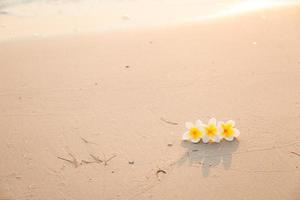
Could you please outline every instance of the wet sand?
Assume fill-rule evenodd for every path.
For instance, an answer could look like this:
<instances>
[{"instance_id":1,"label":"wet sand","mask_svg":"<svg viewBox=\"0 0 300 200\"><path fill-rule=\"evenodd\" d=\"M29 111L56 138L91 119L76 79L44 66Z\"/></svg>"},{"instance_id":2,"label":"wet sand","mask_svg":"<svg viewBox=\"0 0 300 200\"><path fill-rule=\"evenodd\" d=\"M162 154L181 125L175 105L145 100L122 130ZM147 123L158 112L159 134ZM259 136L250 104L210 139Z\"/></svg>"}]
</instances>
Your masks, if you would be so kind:
<instances>
[{"instance_id":1,"label":"wet sand","mask_svg":"<svg viewBox=\"0 0 300 200\"><path fill-rule=\"evenodd\" d=\"M272 199L298 200L300 196L300 74L300 6L291 6L257 11L215 19L147 29L132 28L106 32L6 40L0 42L0 199L81 199L173 199ZM220 120L235 119L241 135L238 141L215 144L193 144L181 142L181 135L185 131L184 122L199 119L205 121L214 116Z\"/></svg>"}]
</instances>

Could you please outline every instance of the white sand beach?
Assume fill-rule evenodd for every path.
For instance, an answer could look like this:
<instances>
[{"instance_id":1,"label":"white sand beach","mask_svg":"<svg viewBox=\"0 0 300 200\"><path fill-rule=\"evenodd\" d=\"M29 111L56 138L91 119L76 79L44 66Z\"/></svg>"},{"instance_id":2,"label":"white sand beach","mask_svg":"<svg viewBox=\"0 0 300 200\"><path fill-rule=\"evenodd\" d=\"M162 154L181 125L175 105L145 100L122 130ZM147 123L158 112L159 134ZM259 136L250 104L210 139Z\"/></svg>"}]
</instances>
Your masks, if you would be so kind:
<instances>
[{"instance_id":1,"label":"white sand beach","mask_svg":"<svg viewBox=\"0 0 300 200\"><path fill-rule=\"evenodd\" d=\"M95 200L144 200L148 199L167 200L196 200L200 199L247 200L300 200L300 7L299 3L254 8L239 12L220 12L226 6L214 7L196 19L194 10L188 18L178 20L187 14L174 14L157 24L158 19L146 14L137 21L139 15L138 6L129 10L102 13L80 9L75 18L67 9L89 5L73 2L67 2L57 5L34 2L13 7L3 8L0 19L0 199L15 200ZM214 116L219 120L235 120L241 134L237 141L215 144L193 144L181 141L185 121L206 120ZM23 17L33 9L39 17ZM164 9L160 8L157 15L162 15ZM119 2L130 6L133 2ZM58 8L63 9L56 16Z\"/></svg>"}]
</instances>

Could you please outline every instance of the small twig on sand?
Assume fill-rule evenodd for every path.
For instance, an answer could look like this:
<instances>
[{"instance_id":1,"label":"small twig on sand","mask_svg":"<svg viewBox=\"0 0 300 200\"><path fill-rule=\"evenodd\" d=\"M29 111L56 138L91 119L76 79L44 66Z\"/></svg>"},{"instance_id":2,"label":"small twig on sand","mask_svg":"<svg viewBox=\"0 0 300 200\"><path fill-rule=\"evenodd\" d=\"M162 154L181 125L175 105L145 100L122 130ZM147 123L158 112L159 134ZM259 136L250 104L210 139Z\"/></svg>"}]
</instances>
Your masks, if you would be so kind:
<instances>
[{"instance_id":1,"label":"small twig on sand","mask_svg":"<svg viewBox=\"0 0 300 200\"><path fill-rule=\"evenodd\" d=\"M59 159L69 162L73 164L73 161L71 160L60 157L56 157Z\"/></svg>"},{"instance_id":2,"label":"small twig on sand","mask_svg":"<svg viewBox=\"0 0 300 200\"><path fill-rule=\"evenodd\" d=\"M95 163L95 161L89 161L83 160L82 159L81 164L83 163L84 164L88 164Z\"/></svg>"},{"instance_id":3,"label":"small twig on sand","mask_svg":"<svg viewBox=\"0 0 300 200\"><path fill-rule=\"evenodd\" d=\"M57 158L70 163L76 168L77 168L79 164L76 158L70 153L68 154L74 159L72 160L60 157L57 157Z\"/></svg>"},{"instance_id":4,"label":"small twig on sand","mask_svg":"<svg viewBox=\"0 0 300 200\"><path fill-rule=\"evenodd\" d=\"M91 154L88 154L98 163L102 163L104 161L95 156Z\"/></svg>"},{"instance_id":5,"label":"small twig on sand","mask_svg":"<svg viewBox=\"0 0 300 200\"><path fill-rule=\"evenodd\" d=\"M69 155L70 157L71 155L72 159L73 160L61 157L57 157L58 159L71 163L76 169L79 165L88 164L96 163L100 164L102 163L106 166L107 166L109 161L110 161L115 157L117 156L115 155L114 155L107 159L103 160L102 160L98 157L92 154L89 154L90 156L94 161L82 160L80 161L82 162L78 162L78 161L70 152Z\"/></svg>"},{"instance_id":6,"label":"small twig on sand","mask_svg":"<svg viewBox=\"0 0 300 200\"><path fill-rule=\"evenodd\" d=\"M93 142L89 141L82 137L79 138L83 141L83 142L87 144L90 144L99 145Z\"/></svg>"},{"instance_id":7,"label":"small twig on sand","mask_svg":"<svg viewBox=\"0 0 300 200\"><path fill-rule=\"evenodd\" d=\"M136 162L133 161L128 161L129 164L132 165Z\"/></svg>"},{"instance_id":8,"label":"small twig on sand","mask_svg":"<svg viewBox=\"0 0 300 200\"><path fill-rule=\"evenodd\" d=\"M105 167L106 166L110 160L111 160L117 156L115 155L112 156L106 160L104 162Z\"/></svg>"},{"instance_id":9,"label":"small twig on sand","mask_svg":"<svg viewBox=\"0 0 300 200\"><path fill-rule=\"evenodd\" d=\"M295 152L289 152L298 156L300 156L300 154Z\"/></svg>"},{"instance_id":10,"label":"small twig on sand","mask_svg":"<svg viewBox=\"0 0 300 200\"><path fill-rule=\"evenodd\" d=\"M172 125L178 125L178 123L176 122L172 122L165 119L161 117L160 119L164 122Z\"/></svg>"},{"instance_id":11,"label":"small twig on sand","mask_svg":"<svg viewBox=\"0 0 300 200\"><path fill-rule=\"evenodd\" d=\"M91 154L90 155L96 162L97 163L103 163L104 161L104 165L107 166L109 161L110 161L117 156L115 155L114 155L107 159L103 160L99 159L100 158Z\"/></svg>"},{"instance_id":12,"label":"small twig on sand","mask_svg":"<svg viewBox=\"0 0 300 200\"><path fill-rule=\"evenodd\" d=\"M164 170L160 169L156 171L156 175L158 178L159 173L167 174L168 173Z\"/></svg>"}]
</instances>

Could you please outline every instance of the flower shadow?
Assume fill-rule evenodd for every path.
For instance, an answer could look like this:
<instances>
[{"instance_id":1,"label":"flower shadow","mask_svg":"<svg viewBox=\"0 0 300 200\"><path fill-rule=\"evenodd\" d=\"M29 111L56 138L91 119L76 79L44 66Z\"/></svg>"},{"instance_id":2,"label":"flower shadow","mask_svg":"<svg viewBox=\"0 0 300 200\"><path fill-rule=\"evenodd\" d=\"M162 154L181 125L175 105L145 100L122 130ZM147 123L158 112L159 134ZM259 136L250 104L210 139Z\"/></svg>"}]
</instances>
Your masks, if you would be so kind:
<instances>
[{"instance_id":1,"label":"flower shadow","mask_svg":"<svg viewBox=\"0 0 300 200\"><path fill-rule=\"evenodd\" d=\"M221 164L222 164L224 169L226 170L230 169L232 160L232 154L237 150L239 145L239 140L235 140L231 142L225 141L220 142L222 143L206 144L202 143L198 144L194 144L189 142L182 142L182 146L187 149L186 153L175 163L178 165L182 165L187 163L190 165L200 165L201 167L203 176L205 177L209 176L210 170L210 168L215 167Z\"/></svg>"}]
</instances>

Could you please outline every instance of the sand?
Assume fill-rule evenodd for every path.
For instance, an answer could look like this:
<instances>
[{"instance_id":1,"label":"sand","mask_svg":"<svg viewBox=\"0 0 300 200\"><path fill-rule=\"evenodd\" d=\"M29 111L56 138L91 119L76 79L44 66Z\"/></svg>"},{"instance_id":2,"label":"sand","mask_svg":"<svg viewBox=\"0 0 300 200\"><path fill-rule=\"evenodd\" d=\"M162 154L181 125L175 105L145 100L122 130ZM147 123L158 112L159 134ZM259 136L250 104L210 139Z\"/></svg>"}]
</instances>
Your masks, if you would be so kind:
<instances>
[{"instance_id":1,"label":"sand","mask_svg":"<svg viewBox=\"0 0 300 200\"><path fill-rule=\"evenodd\" d=\"M163 199L168 200L217 199L296 200L300 198L300 27L300 5L261 10L204 21L195 21L168 26L123 29L111 31L63 35L49 37L21 38L0 41L0 199L18 200L33 199L76 199L81 200L104 199ZM181 141L181 135L185 131L184 122L199 119L206 121L211 117L215 117L219 120L235 119L241 135L238 141L215 144L192 144Z\"/></svg>"}]
</instances>

